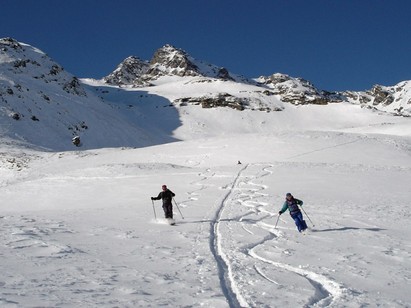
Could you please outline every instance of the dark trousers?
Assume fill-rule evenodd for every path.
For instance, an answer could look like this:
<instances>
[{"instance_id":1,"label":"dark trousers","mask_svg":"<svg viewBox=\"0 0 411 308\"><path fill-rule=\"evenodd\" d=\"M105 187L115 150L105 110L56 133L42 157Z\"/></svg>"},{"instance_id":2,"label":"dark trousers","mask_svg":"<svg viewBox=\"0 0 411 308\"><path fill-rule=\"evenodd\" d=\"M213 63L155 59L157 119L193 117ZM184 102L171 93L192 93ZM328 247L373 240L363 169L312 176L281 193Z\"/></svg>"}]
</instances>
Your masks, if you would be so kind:
<instances>
[{"instance_id":1,"label":"dark trousers","mask_svg":"<svg viewBox=\"0 0 411 308\"><path fill-rule=\"evenodd\" d=\"M173 208L171 203L164 203L163 205L163 209L165 214L165 218L173 218Z\"/></svg>"},{"instance_id":2,"label":"dark trousers","mask_svg":"<svg viewBox=\"0 0 411 308\"><path fill-rule=\"evenodd\" d=\"M307 225L305 221L303 218L301 211L300 212L293 214L291 214L291 216L295 222L296 225L299 232L303 231L303 230L307 229Z\"/></svg>"}]
</instances>

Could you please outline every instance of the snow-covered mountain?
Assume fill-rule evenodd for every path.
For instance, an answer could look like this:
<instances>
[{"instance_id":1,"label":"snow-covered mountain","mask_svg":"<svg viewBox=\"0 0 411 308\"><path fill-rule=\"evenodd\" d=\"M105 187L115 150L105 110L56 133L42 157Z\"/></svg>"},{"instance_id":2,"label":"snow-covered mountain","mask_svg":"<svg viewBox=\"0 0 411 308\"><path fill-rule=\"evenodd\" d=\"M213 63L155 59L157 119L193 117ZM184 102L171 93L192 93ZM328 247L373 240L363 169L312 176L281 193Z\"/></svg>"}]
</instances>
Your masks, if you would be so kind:
<instances>
[{"instance_id":1,"label":"snow-covered mountain","mask_svg":"<svg viewBox=\"0 0 411 308\"><path fill-rule=\"evenodd\" d=\"M284 74L277 73L268 77L263 76L255 80L270 89L271 93L279 95L282 101L297 105L304 104L312 104L325 105L331 103L351 103L360 105L363 107L386 112L394 115L411 116L411 81L405 81L391 87L376 85L371 90L365 91L355 91L333 92L318 89L310 82L301 78L294 78Z\"/></svg>"},{"instance_id":2,"label":"snow-covered mountain","mask_svg":"<svg viewBox=\"0 0 411 308\"><path fill-rule=\"evenodd\" d=\"M173 61L171 46L152 63L131 56L104 80L77 79L38 49L11 39L2 39L0 47L0 255L0 307L7 307L296 307L411 307L410 279L411 275L410 235L411 118L391 115L409 110L409 83L376 89L367 93L331 93L317 89L307 81L280 74L249 80L239 80L229 71L230 78L220 78L214 66L205 66L186 55ZM300 234L289 214L278 215L287 192L304 201L303 216L310 228ZM158 194L164 183L174 192L174 226L170 226L164 218L160 201L149 199ZM83 145L78 148L70 141L74 135L80 136ZM377 108L387 108L386 113L362 107L374 103Z\"/></svg>"},{"instance_id":3,"label":"snow-covered mountain","mask_svg":"<svg viewBox=\"0 0 411 308\"><path fill-rule=\"evenodd\" d=\"M308 81L279 73L266 77L262 76L256 79L248 79L230 72L226 69L194 58L181 49L166 45L156 51L149 62L134 56L128 57L110 74L101 80L79 79L64 70L62 66L38 49L10 38L0 39L0 134L4 137L55 150L73 149L72 138L79 135L84 149L100 147L125 146L144 146L171 141L181 138L176 132L184 131L184 138L191 138L193 134L183 123L205 123L211 119L204 110L225 107L238 111L272 112L293 110L294 106L307 105L358 104L394 114L410 116L410 82L404 82L394 87L374 87L371 91L334 93L318 89ZM283 117L273 114L260 122L260 115L247 113L243 122L236 128L241 131L247 126L247 131L281 130L289 125L289 121L278 120ZM222 129L213 133L214 125L194 125L209 134L216 134L234 129L217 116L213 119ZM342 116L340 121L345 121L346 116Z\"/></svg>"},{"instance_id":4,"label":"snow-covered mountain","mask_svg":"<svg viewBox=\"0 0 411 308\"><path fill-rule=\"evenodd\" d=\"M103 78L106 83L119 86L144 87L154 85L150 82L164 76L178 76L205 77L202 82L211 82L215 79L238 82L248 84L255 84L263 89L259 90L266 95L275 95L283 102L299 105L310 104L325 105L331 103L340 103L345 102L352 103L397 115L411 116L410 82L406 81L392 87L387 87L376 85L370 91L357 92L353 91L333 92L318 89L311 83L305 79L292 77L285 74L277 73L270 76L261 76L253 80L229 72L226 68L217 66L195 59L184 51L170 45L166 45L156 51L151 61L145 61L133 56L129 57L122 62L114 72ZM209 97L180 98L184 101L215 101L214 106L220 106L221 97L225 96L224 92L217 93L213 92ZM237 106L236 109L243 110Z\"/></svg>"},{"instance_id":5,"label":"snow-covered mountain","mask_svg":"<svg viewBox=\"0 0 411 308\"><path fill-rule=\"evenodd\" d=\"M361 105L369 108L386 112L397 115L407 116L411 116L411 81L405 81L393 86L386 86L376 85L370 90L361 92L349 91L344 92L343 94L348 102Z\"/></svg>"},{"instance_id":6,"label":"snow-covered mountain","mask_svg":"<svg viewBox=\"0 0 411 308\"><path fill-rule=\"evenodd\" d=\"M38 146L56 150L68 149L72 148L71 139L78 134L87 143L86 148L120 146L144 146L174 140L165 132L160 132L156 126L146 122L142 128L137 117L128 117L118 112L118 108L103 100L99 95L99 91L85 86L74 76L64 70L64 68L38 49L10 38L0 39L0 136L15 139ZM158 103L164 104L164 98L157 98ZM178 123L177 115L174 122Z\"/></svg>"}]
</instances>

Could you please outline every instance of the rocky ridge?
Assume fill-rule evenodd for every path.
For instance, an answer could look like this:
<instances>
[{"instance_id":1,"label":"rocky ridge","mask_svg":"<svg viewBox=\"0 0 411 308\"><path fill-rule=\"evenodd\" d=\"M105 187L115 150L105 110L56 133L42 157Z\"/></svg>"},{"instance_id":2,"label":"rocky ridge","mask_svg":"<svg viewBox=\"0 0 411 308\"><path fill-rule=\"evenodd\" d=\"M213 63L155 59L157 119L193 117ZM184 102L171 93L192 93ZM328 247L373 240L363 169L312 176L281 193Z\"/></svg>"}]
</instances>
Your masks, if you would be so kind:
<instances>
[{"instance_id":1,"label":"rocky ridge","mask_svg":"<svg viewBox=\"0 0 411 308\"><path fill-rule=\"evenodd\" d=\"M370 90L361 92L347 91L342 93L347 101L354 104L358 104L366 108L387 112L399 116L411 116L411 81L405 81L393 86L386 86L376 85Z\"/></svg>"},{"instance_id":2,"label":"rocky ridge","mask_svg":"<svg viewBox=\"0 0 411 308\"><path fill-rule=\"evenodd\" d=\"M261 93L270 96L276 96L283 102L295 105L304 105L308 104L325 105L332 103L347 103L358 104L364 107L390 113L396 115L411 116L411 82L403 82L391 87L376 85L370 90L361 92L355 91L332 92L318 89L310 82L302 78L296 78L285 74L277 73L270 76L262 76L253 80L242 77L229 72L226 68L217 66L195 59L183 50L169 45L165 45L156 51L149 63L134 57L127 58L119 65L115 71L103 79L106 83L117 86L140 87L152 86L154 82L164 76L195 77L204 77L200 82L207 83L217 80L229 81L255 85L261 88ZM197 97L180 97L176 102L186 104L191 103L200 105L205 108L221 106L242 110L250 105L244 97L228 96L223 92ZM265 106L256 110L268 110Z\"/></svg>"},{"instance_id":3,"label":"rocky ridge","mask_svg":"<svg viewBox=\"0 0 411 308\"><path fill-rule=\"evenodd\" d=\"M284 109L282 107L275 104L271 104L263 101L262 99L254 96L259 93L253 93L254 95L250 95L247 97L241 97L233 95L229 93L221 92L218 93L200 96L188 97L184 97L174 100L174 103L178 104L181 106L186 106L190 104L194 105L198 105L204 108L209 108L226 107L237 110L242 111L246 109L262 111L268 112L273 111L280 111Z\"/></svg>"},{"instance_id":4,"label":"rocky ridge","mask_svg":"<svg viewBox=\"0 0 411 308\"><path fill-rule=\"evenodd\" d=\"M118 66L114 72L103 78L105 82L112 85L138 87L150 85L152 81L154 81L164 76L175 76L184 77L188 76L195 77L205 77L242 82L248 81L243 77L230 74L226 68L217 66L203 62L192 57L183 50L170 45L165 45L157 50L150 61L146 62L132 56L127 58Z\"/></svg>"},{"instance_id":5,"label":"rocky ridge","mask_svg":"<svg viewBox=\"0 0 411 308\"><path fill-rule=\"evenodd\" d=\"M323 91L318 90L313 84L306 80L301 78L294 78L284 74L276 73L268 77L262 76L257 79L256 80L260 86L268 88L265 93L269 95L276 95L280 96L282 101L296 105L312 104L321 105L325 105L329 103L339 103L343 101L343 98L340 94Z\"/></svg>"}]
</instances>

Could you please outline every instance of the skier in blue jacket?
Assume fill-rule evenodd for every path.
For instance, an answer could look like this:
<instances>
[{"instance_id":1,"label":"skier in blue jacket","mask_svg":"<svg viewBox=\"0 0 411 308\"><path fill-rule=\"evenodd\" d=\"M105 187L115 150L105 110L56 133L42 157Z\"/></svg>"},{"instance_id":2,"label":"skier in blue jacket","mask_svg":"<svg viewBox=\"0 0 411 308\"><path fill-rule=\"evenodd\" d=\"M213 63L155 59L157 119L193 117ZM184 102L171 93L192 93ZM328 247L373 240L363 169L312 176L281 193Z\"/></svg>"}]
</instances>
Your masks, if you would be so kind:
<instances>
[{"instance_id":1,"label":"skier in blue jacket","mask_svg":"<svg viewBox=\"0 0 411 308\"><path fill-rule=\"evenodd\" d=\"M293 197L292 193L287 193L286 195L286 199L281 210L279 211L279 215L283 214L288 208L289 211L291 216L295 222L296 225L299 232L301 232L307 229L307 225L304 219L301 211L299 207L303 205L303 201L300 200Z\"/></svg>"}]
</instances>

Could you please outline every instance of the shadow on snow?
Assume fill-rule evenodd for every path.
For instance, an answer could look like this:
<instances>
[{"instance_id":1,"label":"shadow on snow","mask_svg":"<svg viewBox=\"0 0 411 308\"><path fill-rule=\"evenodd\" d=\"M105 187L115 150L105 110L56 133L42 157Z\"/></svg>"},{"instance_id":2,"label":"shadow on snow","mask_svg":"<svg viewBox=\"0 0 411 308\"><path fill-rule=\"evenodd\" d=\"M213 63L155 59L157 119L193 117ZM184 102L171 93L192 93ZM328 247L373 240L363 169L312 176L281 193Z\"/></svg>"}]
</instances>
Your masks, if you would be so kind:
<instances>
[{"instance_id":1,"label":"shadow on snow","mask_svg":"<svg viewBox=\"0 0 411 308\"><path fill-rule=\"evenodd\" d=\"M332 228L319 230L319 229L312 230L312 232L332 232L341 231L358 230L363 230L376 232L381 231L383 231L387 229L379 228L368 228L350 227L342 227L340 228Z\"/></svg>"}]
</instances>

